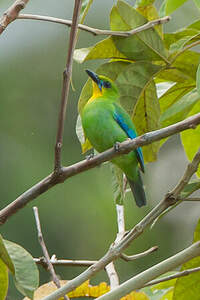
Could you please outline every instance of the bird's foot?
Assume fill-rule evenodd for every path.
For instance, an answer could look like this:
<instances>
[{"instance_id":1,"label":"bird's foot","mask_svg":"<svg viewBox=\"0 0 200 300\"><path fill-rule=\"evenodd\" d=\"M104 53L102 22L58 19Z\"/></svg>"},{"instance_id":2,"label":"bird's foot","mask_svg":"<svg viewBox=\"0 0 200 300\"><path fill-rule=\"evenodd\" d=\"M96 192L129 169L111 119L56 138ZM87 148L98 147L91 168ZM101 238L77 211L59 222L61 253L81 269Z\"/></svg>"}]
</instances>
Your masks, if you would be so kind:
<instances>
[{"instance_id":1,"label":"bird's foot","mask_svg":"<svg viewBox=\"0 0 200 300\"><path fill-rule=\"evenodd\" d=\"M120 146L120 142L116 142L114 145L114 148L115 152L119 152Z\"/></svg>"},{"instance_id":2,"label":"bird's foot","mask_svg":"<svg viewBox=\"0 0 200 300\"><path fill-rule=\"evenodd\" d=\"M86 156L86 160L89 160L93 158L94 157L94 153L92 153Z\"/></svg>"}]
</instances>

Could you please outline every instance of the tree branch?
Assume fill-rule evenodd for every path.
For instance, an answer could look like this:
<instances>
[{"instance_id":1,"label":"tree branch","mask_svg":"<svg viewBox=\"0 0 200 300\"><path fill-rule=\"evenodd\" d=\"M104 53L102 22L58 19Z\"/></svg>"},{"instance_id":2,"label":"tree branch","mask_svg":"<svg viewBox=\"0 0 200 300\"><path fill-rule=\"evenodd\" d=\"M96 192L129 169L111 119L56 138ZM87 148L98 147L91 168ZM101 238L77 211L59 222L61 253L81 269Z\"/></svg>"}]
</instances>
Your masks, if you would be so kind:
<instances>
[{"instance_id":1,"label":"tree branch","mask_svg":"<svg viewBox=\"0 0 200 300\"><path fill-rule=\"evenodd\" d=\"M151 28L157 25L163 24L168 22L172 19L171 18L170 16L165 16L165 17L154 20L148 22L143 25L129 31L120 31L102 30L85 25L81 24L78 24L78 28L82 30L90 33L94 35L104 35L117 36L128 37L128 36L136 34L140 32ZM68 26L72 26L72 21L48 16L35 15L29 14L20 14L17 19L22 19L37 20L51 22L61 24Z\"/></svg>"},{"instance_id":2,"label":"tree branch","mask_svg":"<svg viewBox=\"0 0 200 300\"><path fill-rule=\"evenodd\" d=\"M4 31L6 27L18 17L20 11L25 7L29 0L17 0L11 5L3 15L0 20L0 35Z\"/></svg>"},{"instance_id":3,"label":"tree branch","mask_svg":"<svg viewBox=\"0 0 200 300\"><path fill-rule=\"evenodd\" d=\"M132 140L128 140L123 142L119 144L119 148L117 153L114 147L94 157L89 160L84 160L67 167L62 167L59 176L55 178L52 173L22 194L15 200L8 205L0 211L0 224L5 223L8 218L19 210L23 208L27 203L36 198L57 184L64 182L67 179L80 173L95 167L102 163L122 154L128 153L133 150L137 148L151 143L162 139L187 129L194 129L200 122L200 113L197 114L177 123L161 129L147 133Z\"/></svg>"},{"instance_id":4,"label":"tree branch","mask_svg":"<svg viewBox=\"0 0 200 300\"><path fill-rule=\"evenodd\" d=\"M50 260L51 264L57 266L73 266L84 267L88 267L92 265L98 261L94 260L96 261L88 260L74 260L62 259L58 259L54 257L53 256ZM39 257L41 258L34 258L35 263L42 265L45 269L47 266L47 264L43 257Z\"/></svg>"},{"instance_id":5,"label":"tree branch","mask_svg":"<svg viewBox=\"0 0 200 300\"><path fill-rule=\"evenodd\" d=\"M50 273L52 277L52 279L57 288L59 288L61 287L60 282L56 274L53 266L50 260L50 257L46 246L44 240L42 232L41 227L39 216L38 209L37 207L33 207L34 214L35 218L38 235L38 240L42 249L42 250L44 257L45 262L47 266L47 268ZM68 300L68 297L64 295L64 299L67 300Z\"/></svg>"},{"instance_id":6,"label":"tree branch","mask_svg":"<svg viewBox=\"0 0 200 300\"><path fill-rule=\"evenodd\" d=\"M155 207L136 225L124 236L122 240L117 243L115 241L105 255L96 263L72 280L66 284L58 290L42 300L54 300L64 295L74 289L80 285L85 281L92 277L99 271L112 261L116 260L121 254L124 249L128 247L131 242L141 235L146 228L164 211L169 207L178 201L179 198L175 199L171 197L169 192L162 201ZM143 284L160 275L158 275L150 279L150 278L145 282ZM196 162L196 154L192 162ZM163 273L167 272L164 268ZM178 204L182 203L179 200ZM200 245L198 250L200 252ZM199 158L199 164L200 162L200 156ZM128 295L128 290L127 293Z\"/></svg>"},{"instance_id":7,"label":"tree branch","mask_svg":"<svg viewBox=\"0 0 200 300\"><path fill-rule=\"evenodd\" d=\"M143 257L150 254L150 253L154 252L158 250L158 246L153 246L155 247L152 247L145 251L144 252L129 256L123 253L120 254L120 258L121 258L127 262L135 260Z\"/></svg>"},{"instance_id":8,"label":"tree branch","mask_svg":"<svg viewBox=\"0 0 200 300\"><path fill-rule=\"evenodd\" d=\"M167 281L181 277L183 277L189 275L193 273L198 272L200 271L200 267L196 267L198 268L189 269L176 273L175 274L160 278L161 279L156 279L151 281L144 285L144 287L149 286L150 286L163 282Z\"/></svg>"},{"instance_id":9,"label":"tree branch","mask_svg":"<svg viewBox=\"0 0 200 300\"><path fill-rule=\"evenodd\" d=\"M63 83L62 90L61 103L59 116L58 123L57 135L56 139L55 152L55 164L54 168L55 174L56 175L60 172L61 166L61 152L63 140L64 126L64 124L69 93L70 81L72 71L73 55L75 48L77 38L76 38L78 30L78 24L81 7L82 1L80 0L75 0L74 10L73 15L70 34L69 45L68 53L67 58L66 67L63 73Z\"/></svg>"},{"instance_id":10,"label":"tree branch","mask_svg":"<svg viewBox=\"0 0 200 300\"><path fill-rule=\"evenodd\" d=\"M141 288L148 282L153 279L171 270L172 270L191 259L200 255L200 242L197 242L180 252L175 255L144 271L130 279L125 282L118 287L117 287L113 290L97 298L99 300L117 300L133 291ZM42 300L53 300L58 298L48 296L50 297L46 297Z\"/></svg>"}]
</instances>

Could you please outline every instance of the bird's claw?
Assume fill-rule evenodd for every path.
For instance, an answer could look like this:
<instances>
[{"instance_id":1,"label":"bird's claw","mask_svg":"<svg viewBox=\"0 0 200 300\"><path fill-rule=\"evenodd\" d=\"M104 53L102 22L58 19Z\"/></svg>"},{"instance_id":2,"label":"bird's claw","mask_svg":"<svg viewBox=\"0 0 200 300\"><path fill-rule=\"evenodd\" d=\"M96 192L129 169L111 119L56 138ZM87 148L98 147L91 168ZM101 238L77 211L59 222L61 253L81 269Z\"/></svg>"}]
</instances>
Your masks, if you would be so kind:
<instances>
[{"instance_id":1,"label":"bird's claw","mask_svg":"<svg viewBox=\"0 0 200 300\"><path fill-rule=\"evenodd\" d=\"M94 153L92 153L86 156L86 160L89 160L93 158L94 157Z\"/></svg>"},{"instance_id":2,"label":"bird's claw","mask_svg":"<svg viewBox=\"0 0 200 300\"><path fill-rule=\"evenodd\" d=\"M114 145L114 148L115 152L118 152L120 148L120 142L116 142Z\"/></svg>"}]
</instances>

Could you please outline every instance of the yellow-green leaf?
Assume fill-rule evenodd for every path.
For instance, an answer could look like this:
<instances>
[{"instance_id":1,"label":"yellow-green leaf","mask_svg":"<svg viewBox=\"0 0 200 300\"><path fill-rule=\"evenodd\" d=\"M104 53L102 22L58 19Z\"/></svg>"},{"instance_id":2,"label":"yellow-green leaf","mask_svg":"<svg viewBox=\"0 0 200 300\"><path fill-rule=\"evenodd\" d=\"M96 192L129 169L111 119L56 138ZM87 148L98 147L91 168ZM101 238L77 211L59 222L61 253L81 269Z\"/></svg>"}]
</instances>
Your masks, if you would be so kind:
<instances>
[{"instance_id":1,"label":"yellow-green leaf","mask_svg":"<svg viewBox=\"0 0 200 300\"><path fill-rule=\"evenodd\" d=\"M186 81L183 83L178 83L174 85L165 92L159 99L161 112L162 114L168 109L181 98L186 94L190 92L191 90L195 88L195 84L194 82L190 80L191 81Z\"/></svg>"},{"instance_id":2,"label":"yellow-green leaf","mask_svg":"<svg viewBox=\"0 0 200 300\"><path fill-rule=\"evenodd\" d=\"M8 271L7 267L4 262L3 262L1 258L0 261L0 300L5 300L6 298L8 287Z\"/></svg>"},{"instance_id":3,"label":"yellow-green leaf","mask_svg":"<svg viewBox=\"0 0 200 300\"><path fill-rule=\"evenodd\" d=\"M195 52L187 50L188 51L185 51L176 57L175 61L172 63L171 67L177 69L187 76L189 76L194 80L196 80L196 74L199 63L200 57L200 53ZM174 55L173 55L168 59L172 60L174 59Z\"/></svg>"},{"instance_id":4,"label":"yellow-green leaf","mask_svg":"<svg viewBox=\"0 0 200 300\"><path fill-rule=\"evenodd\" d=\"M166 281L161 282L152 286L151 289L152 291L161 290L165 290L170 288L173 287L177 279L175 279L177 278ZM173 275L178 272L172 271L170 272L168 272L157 278L155 279L161 279L162 277L171 276L169 275Z\"/></svg>"},{"instance_id":5,"label":"yellow-green leaf","mask_svg":"<svg viewBox=\"0 0 200 300\"><path fill-rule=\"evenodd\" d=\"M185 151L188 159L191 161L196 153L200 147L200 126L196 126L198 127L195 129L190 129L182 132L181 135L181 140ZM190 112L188 116L190 116L200 112L200 99L198 102L193 108ZM200 168L198 168L197 174L199 178L200 176Z\"/></svg>"},{"instance_id":6,"label":"yellow-green leaf","mask_svg":"<svg viewBox=\"0 0 200 300\"><path fill-rule=\"evenodd\" d=\"M1 259L11 272L14 274L15 272L14 266L12 261L4 244L4 242L1 235L0 236L0 257Z\"/></svg>"},{"instance_id":7,"label":"yellow-green leaf","mask_svg":"<svg viewBox=\"0 0 200 300\"><path fill-rule=\"evenodd\" d=\"M114 197L115 203L119 205L123 205L124 198L125 194L124 187L124 179L122 170L120 169L116 166L112 164L110 164L110 165L112 172L112 184Z\"/></svg>"},{"instance_id":8,"label":"yellow-green leaf","mask_svg":"<svg viewBox=\"0 0 200 300\"><path fill-rule=\"evenodd\" d=\"M161 116L161 121L162 127L165 127L180 121L184 119L192 109L195 104L199 101L200 97L200 96L197 92L196 88L186 94L179 100L172 105L167 109L165 110Z\"/></svg>"},{"instance_id":9,"label":"yellow-green leaf","mask_svg":"<svg viewBox=\"0 0 200 300\"><path fill-rule=\"evenodd\" d=\"M200 65L199 65L197 70L196 81L197 90L200 96Z\"/></svg>"},{"instance_id":10,"label":"yellow-green leaf","mask_svg":"<svg viewBox=\"0 0 200 300\"><path fill-rule=\"evenodd\" d=\"M138 135L140 135L150 131L156 130L160 128L160 121L159 123L160 115L160 109L159 102L157 96L156 89L155 85L153 81L150 81L148 85L143 91L135 107L132 118L134 123L135 124ZM146 146L142 147L144 159L145 162L151 162L157 159L157 153L159 149L160 144L159 142L155 142L151 144Z\"/></svg>"},{"instance_id":11,"label":"yellow-green leaf","mask_svg":"<svg viewBox=\"0 0 200 300\"><path fill-rule=\"evenodd\" d=\"M128 37L121 37L113 36L112 38L114 42L117 49L127 57L134 60L162 60L166 61L166 57L167 53L164 47L164 44L160 36L154 28L149 29ZM148 21L146 18L130 5L123 1L119 0L113 8L111 12L111 20L110 25L112 30L129 30L133 29L144 24Z\"/></svg>"},{"instance_id":12,"label":"yellow-green leaf","mask_svg":"<svg viewBox=\"0 0 200 300\"><path fill-rule=\"evenodd\" d=\"M162 68L161 66L155 65L149 62L137 62L130 65L121 72L117 78L116 83L119 88L120 92L120 101L125 110L132 116L133 112L133 110L137 102L140 98L148 85L156 75Z\"/></svg>"},{"instance_id":13,"label":"yellow-green leaf","mask_svg":"<svg viewBox=\"0 0 200 300\"><path fill-rule=\"evenodd\" d=\"M191 181L184 187L183 191L182 191L180 196L182 197L180 198L185 198L189 196L196 191L200 189L200 180L198 179L196 179Z\"/></svg>"},{"instance_id":14,"label":"yellow-green leaf","mask_svg":"<svg viewBox=\"0 0 200 300\"><path fill-rule=\"evenodd\" d=\"M165 7L165 11L166 15L173 13L176 9L183 5L187 0L167 0L166 3Z\"/></svg>"},{"instance_id":15,"label":"yellow-green leaf","mask_svg":"<svg viewBox=\"0 0 200 300\"><path fill-rule=\"evenodd\" d=\"M10 241L4 240L4 243L7 250L11 258L15 268L15 274L14 278L15 280L15 284L17 288L23 295L27 296L32 299L33 299L33 294L39 283L39 273L36 265L32 257L25 249L18 245Z\"/></svg>"},{"instance_id":16,"label":"yellow-green leaf","mask_svg":"<svg viewBox=\"0 0 200 300\"><path fill-rule=\"evenodd\" d=\"M82 24L84 21L89 9L93 2L93 0L82 0L82 3L80 15L80 23Z\"/></svg>"},{"instance_id":17,"label":"yellow-green leaf","mask_svg":"<svg viewBox=\"0 0 200 300\"><path fill-rule=\"evenodd\" d=\"M122 59L127 57L119 51L116 47L112 39L112 38L109 37L99 42L93 46L92 47L77 49L74 52L74 61L75 59L78 63L82 63L88 60L97 59L119 58Z\"/></svg>"},{"instance_id":18,"label":"yellow-green leaf","mask_svg":"<svg viewBox=\"0 0 200 300\"><path fill-rule=\"evenodd\" d=\"M199 300L200 291L199 276L199 272L195 272L197 273L192 273L187 276L178 278L175 285L174 292L173 300L186 300L190 299L195 300ZM197 256L199 257L194 258L182 265L181 271L193 268L200 267L200 256ZM195 242L199 241L200 237L200 219L195 230L194 237L194 242Z\"/></svg>"},{"instance_id":19,"label":"yellow-green leaf","mask_svg":"<svg viewBox=\"0 0 200 300\"><path fill-rule=\"evenodd\" d=\"M170 290L163 295L159 300L173 300L174 289L172 289Z\"/></svg>"},{"instance_id":20,"label":"yellow-green leaf","mask_svg":"<svg viewBox=\"0 0 200 300\"><path fill-rule=\"evenodd\" d=\"M154 1L144 1L137 7L137 11L138 11L149 21L156 19L159 19L159 15L156 8L153 4ZM162 24L158 25L157 25L154 27L159 35L163 38L163 33L162 26L163 28Z\"/></svg>"}]
</instances>

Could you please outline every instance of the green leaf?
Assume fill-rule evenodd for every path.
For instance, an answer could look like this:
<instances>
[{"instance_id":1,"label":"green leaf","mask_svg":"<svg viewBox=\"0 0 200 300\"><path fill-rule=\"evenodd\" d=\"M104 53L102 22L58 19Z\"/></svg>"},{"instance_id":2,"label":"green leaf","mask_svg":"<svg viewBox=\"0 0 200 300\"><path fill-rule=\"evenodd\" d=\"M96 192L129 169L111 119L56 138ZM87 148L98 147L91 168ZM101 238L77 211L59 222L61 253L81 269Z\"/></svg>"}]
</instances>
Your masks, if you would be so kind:
<instances>
[{"instance_id":1,"label":"green leaf","mask_svg":"<svg viewBox=\"0 0 200 300\"><path fill-rule=\"evenodd\" d=\"M197 272L195 273L190 274L187 276L178 278L175 285L174 292L173 300L187 300L185 299L199 300L200 291L199 278L199 273ZM193 268L200 267L200 256L199 256L195 258L194 258L182 265L181 271ZM194 242L196 242L200 240L200 219L195 230L194 237Z\"/></svg>"},{"instance_id":2,"label":"green leaf","mask_svg":"<svg viewBox=\"0 0 200 300\"><path fill-rule=\"evenodd\" d=\"M160 36L154 28L149 29L128 37L121 37L113 36L112 38L114 42L117 49L122 53L129 59L138 60L157 60L167 61L166 56L166 51L164 47L164 44ZM119 0L116 6L114 6L111 12L110 19L110 25L112 30L130 30L145 24L148 20L144 17L136 10L131 6L125 2Z\"/></svg>"},{"instance_id":3,"label":"green leaf","mask_svg":"<svg viewBox=\"0 0 200 300\"><path fill-rule=\"evenodd\" d=\"M200 189L200 180L198 179L194 180L190 181L191 182L187 184L184 188L180 195L182 199L183 198L186 198L196 191Z\"/></svg>"},{"instance_id":4,"label":"green leaf","mask_svg":"<svg viewBox=\"0 0 200 300\"><path fill-rule=\"evenodd\" d=\"M188 94L191 90L195 88L195 86L194 82L190 80L191 81L186 81L183 83L178 83L174 85L165 92L159 99L161 112L162 114L168 109L181 98L186 94Z\"/></svg>"},{"instance_id":5,"label":"green leaf","mask_svg":"<svg viewBox=\"0 0 200 300\"><path fill-rule=\"evenodd\" d=\"M80 15L80 21L81 25L83 23L86 16L90 7L93 2L93 0L82 0L82 5Z\"/></svg>"},{"instance_id":6,"label":"green leaf","mask_svg":"<svg viewBox=\"0 0 200 300\"><path fill-rule=\"evenodd\" d=\"M120 91L120 101L125 110L132 116L133 112L133 110L137 102L140 98L148 85L162 68L161 66L156 65L152 64L149 62L137 62L132 64L131 64L120 73L117 78L116 83Z\"/></svg>"},{"instance_id":7,"label":"green leaf","mask_svg":"<svg viewBox=\"0 0 200 300\"><path fill-rule=\"evenodd\" d=\"M193 0L198 9L200 9L200 1L198 0Z\"/></svg>"},{"instance_id":8,"label":"green leaf","mask_svg":"<svg viewBox=\"0 0 200 300\"><path fill-rule=\"evenodd\" d=\"M197 90L200 96L200 66L199 64L197 71L196 79L197 77L196 82Z\"/></svg>"},{"instance_id":9,"label":"green leaf","mask_svg":"<svg viewBox=\"0 0 200 300\"><path fill-rule=\"evenodd\" d=\"M159 19L159 15L157 11L157 10L154 5L152 5L154 1L148 1L143 0L145 1L141 1L140 5L137 6L137 11L139 12L149 21L157 19ZM163 32L162 28L163 28L162 24L154 26L154 27L158 34L163 38Z\"/></svg>"},{"instance_id":10,"label":"green leaf","mask_svg":"<svg viewBox=\"0 0 200 300\"><path fill-rule=\"evenodd\" d=\"M121 61L113 61L115 62L106 63L102 65L96 70L97 74L103 75L108 77L114 81L115 81L117 77L126 67L130 65L130 63ZM92 95L92 83L91 79L89 79L84 86L81 92L78 103L78 111L81 112L83 108L89 99Z\"/></svg>"},{"instance_id":11,"label":"green leaf","mask_svg":"<svg viewBox=\"0 0 200 300\"><path fill-rule=\"evenodd\" d=\"M7 267L4 262L3 262L1 258L0 261L0 300L5 300L6 298L7 293L8 289L8 271Z\"/></svg>"},{"instance_id":12,"label":"green leaf","mask_svg":"<svg viewBox=\"0 0 200 300\"><path fill-rule=\"evenodd\" d=\"M116 47L112 39L113 38L107 38L103 40L94 45L94 46L86 48L76 49L74 52L74 60L78 62L78 63L82 63L88 60L97 59L106 59L117 58L124 59L126 58Z\"/></svg>"},{"instance_id":13,"label":"green leaf","mask_svg":"<svg viewBox=\"0 0 200 300\"><path fill-rule=\"evenodd\" d=\"M151 287L152 291L161 290L165 290L170 288L173 287L177 279L175 278L176 279L167 280L169 281L164 281L154 285ZM160 279L167 276L173 275L178 272L172 271L170 272L168 272L157 278L155 279Z\"/></svg>"},{"instance_id":14,"label":"green leaf","mask_svg":"<svg viewBox=\"0 0 200 300\"><path fill-rule=\"evenodd\" d=\"M170 290L162 296L159 300L172 300L173 298L174 293L174 289L172 289Z\"/></svg>"},{"instance_id":15,"label":"green leaf","mask_svg":"<svg viewBox=\"0 0 200 300\"><path fill-rule=\"evenodd\" d=\"M1 235L0 236L0 257L1 259L8 268L14 275L15 273L15 271L14 266L12 261L4 244L4 242Z\"/></svg>"},{"instance_id":16,"label":"green leaf","mask_svg":"<svg viewBox=\"0 0 200 300\"><path fill-rule=\"evenodd\" d=\"M182 72L184 75L189 76L194 80L196 80L196 74L200 59L200 53L195 52L188 50L186 51L185 51L176 57L175 61L172 63L171 68L175 68ZM174 58L173 54L170 58L170 60Z\"/></svg>"},{"instance_id":17,"label":"green leaf","mask_svg":"<svg viewBox=\"0 0 200 300\"><path fill-rule=\"evenodd\" d=\"M9 254L13 262L15 269L15 283L18 290L24 295L32 299L33 299L33 296L34 290L38 288L39 280L39 275L37 267L32 257L25 249L18 245L10 241L4 240L4 243Z\"/></svg>"},{"instance_id":18,"label":"green leaf","mask_svg":"<svg viewBox=\"0 0 200 300\"><path fill-rule=\"evenodd\" d=\"M137 0L136 3L136 8L140 8L145 7L151 5L156 1L154 0Z\"/></svg>"},{"instance_id":19,"label":"green leaf","mask_svg":"<svg viewBox=\"0 0 200 300\"><path fill-rule=\"evenodd\" d=\"M180 121L184 119L192 109L194 105L198 102L200 97L198 93L197 92L196 88L186 94L179 100L172 105L167 109L165 110L161 116L161 121L162 127L165 127Z\"/></svg>"},{"instance_id":20,"label":"green leaf","mask_svg":"<svg viewBox=\"0 0 200 300\"><path fill-rule=\"evenodd\" d=\"M176 10L178 8L184 4L187 0L167 0L166 3L165 7L165 11L166 15L170 14Z\"/></svg>"},{"instance_id":21,"label":"green leaf","mask_svg":"<svg viewBox=\"0 0 200 300\"><path fill-rule=\"evenodd\" d=\"M124 197L125 195L124 190L124 186L123 173L121 169L120 169L116 166L112 164L110 164L112 172L112 184L114 196L115 203L119 205L123 205Z\"/></svg>"},{"instance_id":22,"label":"green leaf","mask_svg":"<svg viewBox=\"0 0 200 300\"><path fill-rule=\"evenodd\" d=\"M184 73L181 71L177 69L172 67L172 68L167 69L163 69L162 72L160 72L156 78L156 83L168 81L173 82L181 82L183 83L188 80L189 81L191 81L191 76L190 76L186 73ZM192 80L194 80L193 78Z\"/></svg>"},{"instance_id":23,"label":"green leaf","mask_svg":"<svg viewBox=\"0 0 200 300\"><path fill-rule=\"evenodd\" d=\"M181 135L181 140L185 151L188 159L191 161L198 150L200 146L200 126L196 126L198 127L195 129L190 129L182 132ZM200 112L200 101L198 101L198 102L193 108L190 112L188 116L190 116ZM200 168L199 166L197 173L196 173L199 178L200 176Z\"/></svg>"},{"instance_id":24,"label":"green leaf","mask_svg":"<svg viewBox=\"0 0 200 300\"><path fill-rule=\"evenodd\" d=\"M160 121L159 123L160 115L160 108L155 86L154 81L150 81L148 85L144 90L141 95L135 107L132 118L134 123L135 124L138 135L145 134L143 133L155 130L156 130L160 128ZM160 142L155 142L151 144L146 146L142 147L144 159L145 162L151 162L157 159L157 153L159 149L160 145Z\"/></svg>"}]
</instances>

